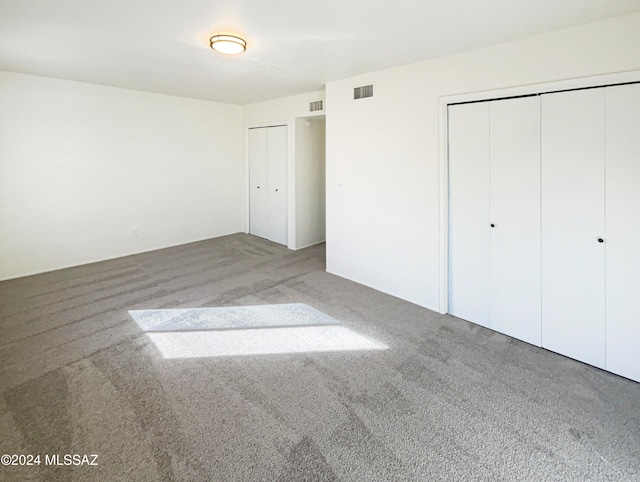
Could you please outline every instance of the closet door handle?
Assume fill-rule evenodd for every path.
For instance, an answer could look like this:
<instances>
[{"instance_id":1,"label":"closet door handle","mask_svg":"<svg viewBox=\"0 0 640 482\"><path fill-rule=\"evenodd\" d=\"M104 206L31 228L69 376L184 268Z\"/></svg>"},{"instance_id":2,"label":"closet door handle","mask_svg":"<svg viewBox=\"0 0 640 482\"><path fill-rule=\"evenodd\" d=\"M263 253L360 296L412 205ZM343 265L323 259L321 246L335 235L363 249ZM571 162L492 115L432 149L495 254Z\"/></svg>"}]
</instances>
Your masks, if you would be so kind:
<instances>
[{"instance_id":1,"label":"closet door handle","mask_svg":"<svg viewBox=\"0 0 640 482\"><path fill-rule=\"evenodd\" d=\"M598 242L600 243L604 243L604 239L602 238L598 238Z\"/></svg>"},{"instance_id":2,"label":"closet door handle","mask_svg":"<svg viewBox=\"0 0 640 482\"><path fill-rule=\"evenodd\" d=\"M495 227L495 224L491 223L493 224L490 224L490 227L493 228Z\"/></svg>"},{"instance_id":3,"label":"closet door handle","mask_svg":"<svg viewBox=\"0 0 640 482\"><path fill-rule=\"evenodd\" d=\"M276 192L278 192L278 189L275 189Z\"/></svg>"}]
</instances>

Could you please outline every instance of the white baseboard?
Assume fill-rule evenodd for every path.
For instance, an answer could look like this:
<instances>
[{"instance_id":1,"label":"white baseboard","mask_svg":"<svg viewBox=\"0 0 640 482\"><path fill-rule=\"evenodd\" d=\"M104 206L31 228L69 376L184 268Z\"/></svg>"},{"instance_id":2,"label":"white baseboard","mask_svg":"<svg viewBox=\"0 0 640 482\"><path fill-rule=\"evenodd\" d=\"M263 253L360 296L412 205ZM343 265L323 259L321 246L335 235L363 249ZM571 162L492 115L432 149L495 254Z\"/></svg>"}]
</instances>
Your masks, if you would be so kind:
<instances>
[{"instance_id":1,"label":"white baseboard","mask_svg":"<svg viewBox=\"0 0 640 482\"><path fill-rule=\"evenodd\" d=\"M327 269L326 272L328 273L345 279L380 292L394 297L399 299L430 310L440 314L447 314L442 312L438 309L433 307L422 303L417 302L414 300L408 299L395 293L370 285L343 275L336 272L333 272Z\"/></svg>"},{"instance_id":2,"label":"white baseboard","mask_svg":"<svg viewBox=\"0 0 640 482\"><path fill-rule=\"evenodd\" d=\"M327 240L322 240L320 241L314 242L306 245L304 246L293 248L292 250L296 251L320 244L327 242L325 241Z\"/></svg>"},{"instance_id":3,"label":"white baseboard","mask_svg":"<svg viewBox=\"0 0 640 482\"><path fill-rule=\"evenodd\" d=\"M216 236L203 238L164 246L155 247L150 249L146 249L138 251L129 252L122 254L100 258L90 260L72 264L59 266L54 268L30 272L14 276L4 278L0 278L0 282L18 279L41 274L48 273L65 269L83 266L96 263L123 258L134 255L146 253L154 251L176 247L208 240L240 233L243 231L235 231L230 233L222 234Z\"/></svg>"}]
</instances>

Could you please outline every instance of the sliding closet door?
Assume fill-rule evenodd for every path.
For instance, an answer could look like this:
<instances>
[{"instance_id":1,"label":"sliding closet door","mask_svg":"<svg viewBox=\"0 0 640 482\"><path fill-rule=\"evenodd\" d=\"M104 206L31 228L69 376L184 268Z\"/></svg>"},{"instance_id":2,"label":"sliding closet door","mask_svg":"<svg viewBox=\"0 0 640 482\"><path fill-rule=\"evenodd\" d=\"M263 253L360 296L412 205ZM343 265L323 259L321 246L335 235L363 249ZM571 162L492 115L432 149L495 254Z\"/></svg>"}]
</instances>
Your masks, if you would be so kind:
<instances>
[{"instance_id":1,"label":"sliding closet door","mask_svg":"<svg viewBox=\"0 0 640 482\"><path fill-rule=\"evenodd\" d=\"M604 124L604 89L591 89L542 95L542 346L549 349L601 368L605 367L605 250L604 237L604 153L605 149Z\"/></svg>"},{"instance_id":2,"label":"sliding closet door","mask_svg":"<svg viewBox=\"0 0 640 482\"><path fill-rule=\"evenodd\" d=\"M277 243L287 245L287 211L288 207L287 190L287 126L278 126L265 129L268 133L268 173L269 185L268 196L269 226L268 239Z\"/></svg>"},{"instance_id":3,"label":"sliding closet door","mask_svg":"<svg viewBox=\"0 0 640 482\"><path fill-rule=\"evenodd\" d=\"M268 129L264 128L249 129L249 185L250 187L249 232L254 235L265 238L269 238L269 217L268 194Z\"/></svg>"},{"instance_id":4,"label":"sliding closet door","mask_svg":"<svg viewBox=\"0 0 640 482\"><path fill-rule=\"evenodd\" d=\"M606 88L606 230L606 369L640 382L640 84L624 85Z\"/></svg>"},{"instance_id":5,"label":"sliding closet door","mask_svg":"<svg viewBox=\"0 0 640 482\"><path fill-rule=\"evenodd\" d=\"M490 160L491 204L491 328L524 341L541 346L541 309L540 182L540 98L536 96L495 101L490 102Z\"/></svg>"},{"instance_id":6,"label":"sliding closet door","mask_svg":"<svg viewBox=\"0 0 640 482\"><path fill-rule=\"evenodd\" d=\"M489 211L490 195L489 142L489 102L454 105L448 107L449 159L449 311L452 315L486 326L490 326L490 226Z\"/></svg>"}]
</instances>

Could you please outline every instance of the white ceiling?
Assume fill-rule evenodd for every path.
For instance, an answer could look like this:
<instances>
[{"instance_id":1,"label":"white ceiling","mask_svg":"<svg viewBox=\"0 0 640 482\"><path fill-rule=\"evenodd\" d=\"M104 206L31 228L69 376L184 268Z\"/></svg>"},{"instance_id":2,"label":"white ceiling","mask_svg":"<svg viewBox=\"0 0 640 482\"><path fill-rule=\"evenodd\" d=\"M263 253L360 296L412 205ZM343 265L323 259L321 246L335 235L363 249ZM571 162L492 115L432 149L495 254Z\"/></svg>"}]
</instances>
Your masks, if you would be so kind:
<instances>
[{"instance_id":1,"label":"white ceiling","mask_svg":"<svg viewBox=\"0 0 640 482\"><path fill-rule=\"evenodd\" d=\"M0 0L0 69L161 93L240 104L244 104L323 89L326 82L546 32L610 17L640 11L640 0L240 0ZM248 41L248 51L236 57L223 56L209 49L208 37L218 33L239 34Z\"/></svg>"}]
</instances>

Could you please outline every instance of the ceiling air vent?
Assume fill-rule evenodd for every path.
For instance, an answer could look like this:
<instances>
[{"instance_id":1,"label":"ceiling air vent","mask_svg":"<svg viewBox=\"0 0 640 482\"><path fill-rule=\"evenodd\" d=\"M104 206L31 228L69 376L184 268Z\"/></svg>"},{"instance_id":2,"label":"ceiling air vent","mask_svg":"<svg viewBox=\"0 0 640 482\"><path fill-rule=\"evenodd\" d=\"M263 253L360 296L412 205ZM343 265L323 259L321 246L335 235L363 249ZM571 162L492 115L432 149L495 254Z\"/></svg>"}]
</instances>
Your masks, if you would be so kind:
<instances>
[{"instance_id":1,"label":"ceiling air vent","mask_svg":"<svg viewBox=\"0 0 640 482\"><path fill-rule=\"evenodd\" d=\"M317 100L315 101L311 101L309 104L309 112L313 112L322 111L324 110L324 101L322 100Z\"/></svg>"},{"instance_id":2,"label":"ceiling air vent","mask_svg":"<svg viewBox=\"0 0 640 482\"><path fill-rule=\"evenodd\" d=\"M366 98L373 97L373 84L369 84L371 85L367 85L354 88L354 100L356 100Z\"/></svg>"}]
</instances>

